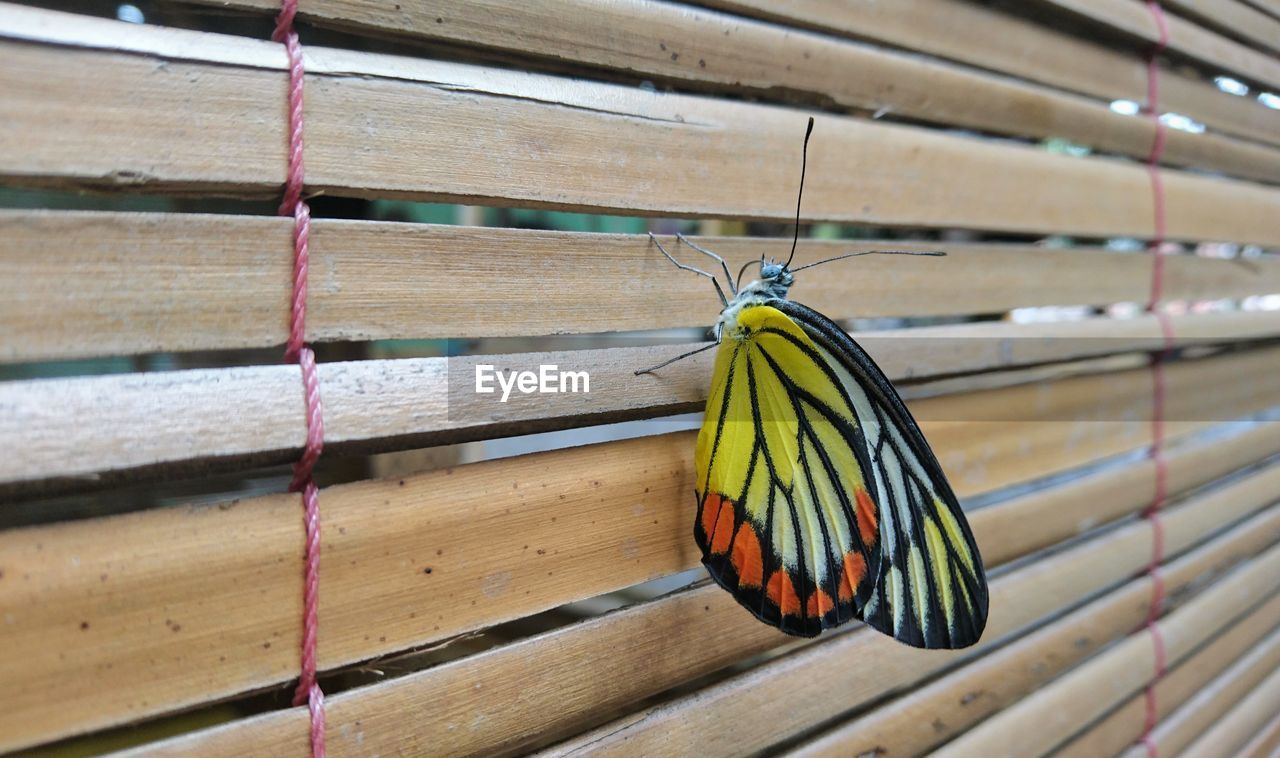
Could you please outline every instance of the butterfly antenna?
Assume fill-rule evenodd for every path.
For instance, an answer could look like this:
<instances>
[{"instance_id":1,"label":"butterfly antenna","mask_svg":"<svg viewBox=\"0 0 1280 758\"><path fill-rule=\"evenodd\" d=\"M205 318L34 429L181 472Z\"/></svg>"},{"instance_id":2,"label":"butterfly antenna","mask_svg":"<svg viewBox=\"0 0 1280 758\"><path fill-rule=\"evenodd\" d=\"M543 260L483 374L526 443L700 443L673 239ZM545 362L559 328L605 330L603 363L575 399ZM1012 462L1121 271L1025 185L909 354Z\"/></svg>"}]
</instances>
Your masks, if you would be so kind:
<instances>
[{"instance_id":1,"label":"butterfly antenna","mask_svg":"<svg viewBox=\"0 0 1280 758\"><path fill-rule=\"evenodd\" d=\"M793 273L816 266L848 258L870 255L895 255L941 257L945 257L947 253L939 251L863 251L845 254L822 260L799 267L795 269L789 269Z\"/></svg>"},{"instance_id":2,"label":"butterfly antenna","mask_svg":"<svg viewBox=\"0 0 1280 758\"><path fill-rule=\"evenodd\" d=\"M782 268L787 269L794 257L798 241L801 203L807 160L807 146L814 127L814 119L811 115L808 120L802 151L802 169L799 189L798 191L794 233L791 251L786 263Z\"/></svg>"}]
</instances>

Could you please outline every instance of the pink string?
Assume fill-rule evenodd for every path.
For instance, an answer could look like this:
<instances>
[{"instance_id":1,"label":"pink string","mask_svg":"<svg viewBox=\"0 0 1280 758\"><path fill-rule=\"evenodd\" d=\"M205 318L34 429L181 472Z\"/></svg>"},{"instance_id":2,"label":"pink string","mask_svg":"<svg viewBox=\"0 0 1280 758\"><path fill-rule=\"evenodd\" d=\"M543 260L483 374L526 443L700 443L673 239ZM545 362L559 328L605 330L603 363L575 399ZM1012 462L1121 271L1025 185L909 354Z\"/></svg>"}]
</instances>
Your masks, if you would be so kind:
<instances>
[{"instance_id":1,"label":"pink string","mask_svg":"<svg viewBox=\"0 0 1280 758\"><path fill-rule=\"evenodd\" d=\"M301 369L306 409L307 438L303 454L295 465L289 491L301 492L304 507L305 551L304 607L300 675L293 701L294 705L308 704L310 720L310 745L313 756L326 756L324 694L317 680L317 648L320 539L320 515L318 490L313 477L314 467L322 452L324 432L319 380L314 351L304 343L309 265L310 209L302 197L304 182L303 140L304 112L303 90L305 74L301 45L292 25L297 11L297 0L283 0L272 39L285 45L289 63L288 119L289 133L288 171L280 214L294 217L294 264L290 330L285 352L285 362L297 363Z\"/></svg>"},{"instance_id":2,"label":"pink string","mask_svg":"<svg viewBox=\"0 0 1280 758\"><path fill-rule=\"evenodd\" d=\"M1152 639L1155 668L1152 678L1144 690L1145 708L1144 728L1140 740L1150 758L1158 758L1158 747L1152 735L1159 719L1156 685L1165 674L1167 666L1165 641L1158 622L1165 597L1165 582L1160 570L1164 555L1164 527L1160 514L1168 495L1168 464L1164 454L1165 442L1166 388L1165 361L1174 345L1174 329L1168 313L1159 306L1163 295L1165 266L1163 248L1167 231L1166 204L1163 180L1159 165L1164 152L1166 137L1165 127L1160 119L1158 55L1168 46L1168 31L1165 16L1158 0L1147 0L1147 5L1158 31L1158 43L1147 55L1147 110L1154 127L1152 146L1147 162L1153 201L1153 237L1149 246L1152 256L1151 288L1146 311L1156 316L1162 334L1162 349L1152 356L1151 367L1153 387L1152 442L1149 453L1155 468L1153 500L1143 514L1152 527L1152 552L1147 572L1152 581L1152 593L1144 627Z\"/></svg>"}]
</instances>

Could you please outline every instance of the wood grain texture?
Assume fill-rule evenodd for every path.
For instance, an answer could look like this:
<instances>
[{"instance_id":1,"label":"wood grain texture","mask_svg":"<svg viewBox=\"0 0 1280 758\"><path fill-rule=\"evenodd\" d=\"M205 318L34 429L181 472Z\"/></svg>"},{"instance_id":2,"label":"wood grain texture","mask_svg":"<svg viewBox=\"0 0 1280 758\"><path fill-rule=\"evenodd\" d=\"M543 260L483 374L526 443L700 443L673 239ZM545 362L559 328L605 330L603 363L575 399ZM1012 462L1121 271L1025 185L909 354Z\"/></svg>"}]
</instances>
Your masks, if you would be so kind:
<instances>
[{"instance_id":1,"label":"wood grain texture","mask_svg":"<svg viewBox=\"0 0 1280 758\"><path fill-rule=\"evenodd\" d=\"M1151 122L1118 114L1101 102L936 60L717 12L650 0L618 0L608 3L575 0L524 2L453 0L423 5L403 4L400 9L349 0L312 0L299 4L300 14L312 22L370 36L391 34L484 48L579 71L585 67L661 79L689 88L746 93L768 99L800 99L878 114L888 112L910 119L989 132L1036 138L1064 138L1105 151L1147 160L1153 137ZM1169 131L1162 163L1207 168L1261 181L1280 182L1280 152L1216 135ZM205 0L213 4L275 14L277 7L268 0Z\"/></svg>"},{"instance_id":2,"label":"wood grain texture","mask_svg":"<svg viewBox=\"0 0 1280 758\"><path fill-rule=\"evenodd\" d=\"M704 4L747 15L888 44L925 53L1107 100L1124 99L1140 103L1146 100L1146 64L1134 51L1110 49L1102 42L1084 39L981 4L957 0L785 0L707 0ZM1199 78L1165 67L1161 72L1161 103L1169 110L1185 114L1224 133L1234 134L1273 144L1280 142L1280 115L1251 99L1227 95Z\"/></svg>"},{"instance_id":3,"label":"wood grain texture","mask_svg":"<svg viewBox=\"0 0 1280 758\"><path fill-rule=\"evenodd\" d=\"M1257 732L1267 726L1268 722L1275 717L1280 697L1280 669L1273 671L1270 675L1187 747L1184 754L1195 758L1239 755L1241 750Z\"/></svg>"},{"instance_id":4,"label":"wood grain texture","mask_svg":"<svg viewBox=\"0 0 1280 758\"><path fill-rule=\"evenodd\" d=\"M409 198L643 214L787 220L793 214L797 142L804 114L790 109L677 95L509 71L310 47L307 53L308 190L347 196ZM283 112L259 104L279 102L284 52L274 43L72 17L54 24L43 14L7 6L0 21L4 35L42 44L0 43L0 87L12 94L0 102L0 138L15 147L0 157L0 176L29 185L270 196L278 191L284 172ZM1054 155L1041 149L824 115L811 149L805 201L805 220L1113 236L1150 234L1152 213L1148 174L1142 167L1115 160ZM1271 221L1280 206L1280 189L1169 170L1165 178L1170 237L1280 244L1280 232ZM363 114L362 126L352 129L352 113Z\"/></svg>"},{"instance_id":5,"label":"wood grain texture","mask_svg":"<svg viewBox=\"0 0 1280 758\"><path fill-rule=\"evenodd\" d=\"M1274 676L1275 668L1268 669L1262 665L1266 660L1265 650L1257 649L1225 670L1220 672L1158 724L1150 737L1162 754L1182 754L1203 735L1209 733L1235 705L1264 682L1265 677ZM1120 754L1127 758L1136 758L1137 752L1130 750ZM1229 749L1220 754L1230 755Z\"/></svg>"},{"instance_id":6,"label":"wood grain texture","mask_svg":"<svg viewBox=\"0 0 1280 758\"><path fill-rule=\"evenodd\" d=\"M12 491L83 489L138 477L291 461L300 454L306 429L297 367L282 365L17 381L0 384L0 436L16 453L0 460L0 482ZM705 400L713 355L710 351L643 377L633 373L685 351L680 345L467 357L322 363L319 369L325 413L326 451L333 453L381 451L696 411ZM858 340L893 381L1160 348L1163 338L1153 316L1132 319L1028 324L983 323L859 334ZM1051 424L1145 418L1149 409L1149 375L1141 369L967 393L963 400L923 399L911 406L927 431L959 422L976 423L995 439L1021 435L1019 425L1035 419ZM1270 372L1280 348L1267 348L1211 361L1189 361L1170 366L1171 398L1185 403L1190 415L1170 414L1170 420L1226 420L1280 401ZM1179 345L1232 343L1276 335L1278 312L1230 312L1173 319ZM505 371L536 371L543 365L590 374L589 393L519 394L477 394L475 375L481 364ZM1191 395L1220 382L1220 371L1232 372L1232 384L1198 400Z\"/></svg>"},{"instance_id":7,"label":"wood grain texture","mask_svg":"<svg viewBox=\"0 0 1280 758\"><path fill-rule=\"evenodd\" d=\"M1173 14L1166 14L1168 37L1167 50L1181 54L1209 67L1207 73L1211 75L1225 73L1273 88L1280 87L1280 62L1275 55L1255 50ZM1068 12L1123 32L1147 43L1157 43L1160 36L1151 12L1141 4L1125 0L1037 0L1043 5Z\"/></svg>"},{"instance_id":8,"label":"wood grain texture","mask_svg":"<svg viewBox=\"0 0 1280 758\"><path fill-rule=\"evenodd\" d=\"M13 676L25 686L0 690L0 735L14 735L7 748L52 739L287 681L296 671L302 543L296 496L281 495L211 506L179 507L0 533L0 601L15 622L0 627L0 645L27 666ZM693 567L698 559L689 532L693 434L683 433L555 451L453 468L398 480L366 482L326 488L322 573L320 666L328 669L426 644ZM939 428L932 439L961 497L1147 444L1150 424L1136 420L1127 425L1059 422L1042 429L1022 421L1006 431ZM1280 484L1271 472L1200 500L1220 524L1236 509L1262 505ZM1039 545L1042 536L1015 527L1022 514L1005 509L973 513L975 526L990 518L994 553L1017 555L1003 540ZM1099 565L1142 565L1150 547L1135 536ZM1171 516L1168 549L1175 551L1182 533ZM103 702L91 681L111 686L114 698ZM1210 459L1222 454L1216 447L1201 452ZM1125 491L1129 508L1142 507ZM1237 465L1256 459L1252 449ZM1170 425L1171 436L1187 425Z\"/></svg>"},{"instance_id":9,"label":"wood grain texture","mask_svg":"<svg viewBox=\"0 0 1280 758\"><path fill-rule=\"evenodd\" d=\"M1207 725L1223 710L1257 685L1272 671L1280 666L1280 595L1273 598L1174 668L1154 685L1158 718L1162 721L1183 704L1206 691L1215 691L1217 696L1198 711L1195 717ZM1063 746L1055 755L1064 758L1089 758L1100 755L1119 755L1140 740L1144 732L1146 715L1146 696L1139 694ZM1211 682L1220 679L1233 682L1233 693L1210 688Z\"/></svg>"},{"instance_id":10,"label":"wood grain texture","mask_svg":"<svg viewBox=\"0 0 1280 758\"><path fill-rule=\"evenodd\" d=\"M555 747L548 754L721 754L768 750L867 703L911 685L962 660L969 651L938 651L924 656L881 635L869 634L869 640L853 635L839 635L693 693L635 712ZM1108 532L1084 544L1028 564L1026 571L1017 571L992 580L989 622L979 650L1045 616L1063 609L1142 571L1150 557L1151 526L1142 520ZM1271 496L1258 491L1253 506L1233 500L1219 500L1229 511L1205 512L1196 507L1197 499L1167 513L1166 543L1172 556L1203 539L1207 526L1248 516L1271 502ZM1233 576L1228 602L1241 602L1267 584L1265 571L1280 561L1280 547L1271 547L1264 558L1251 561L1243 574L1249 582ZM780 691L787 692L788 709L769 708ZM768 720L757 717L763 711L772 714Z\"/></svg>"},{"instance_id":11,"label":"wood grain texture","mask_svg":"<svg viewBox=\"0 0 1280 758\"><path fill-rule=\"evenodd\" d=\"M888 756L923 755L990 715L1018 701L1108 645L1132 632L1146 620L1154 582L1144 576L965 666L821 735L788 754L795 756L842 756L874 754ZM1280 624L1280 599L1278 595L1247 615L1160 681L1158 702L1165 713L1173 709L1175 693L1185 699L1196 681L1203 682L1249 651L1248 647L1264 638ZM1200 574L1223 570L1231 561L1247 560L1280 538L1280 508L1273 508L1233 530L1220 541L1232 544L1231 554L1192 563L1184 559L1173 564L1180 569L1163 574L1171 608L1179 607L1194 591L1215 591ZM1275 634L1263 655L1248 655L1259 664L1280 662L1280 634ZM1090 756L1116 755L1140 737L1142 721L1139 708L1138 733L1108 750L1096 745Z\"/></svg>"},{"instance_id":12,"label":"wood grain texture","mask_svg":"<svg viewBox=\"0 0 1280 758\"><path fill-rule=\"evenodd\" d=\"M615 709L722 665L725 648L736 649L736 660L782 642L777 632L753 621L718 587L703 586L430 670L360 690L343 693L329 700L331 724L359 724L359 728L342 730L330 747L340 755L365 751L410 753L424 751L463 755L497 755L523 752L566 730L599 721ZM204 731L135 752L144 755L236 753L253 746L283 755L305 748L305 711L291 708L230 727ZM848 645L867 656L860 666L879 675L866 685L886 690L907 685L924 670L941 668L935 656L911 656L882 636L857 629L801 647L816 654L829 644ZM1265 547L1265 531L1238 529L1215 539L1170 565L1169 581L1179 587L1225 561L1238 560ZM1151 591L1142 577L1111 597L1123 597L1121 616L1141 614ZM1087 585L1095 581L1084 562L1069 559L1045 559ZM394 715L410 708L433 708L440 718L418 720L410 729ZM1035 586L1007 574L996 581L1020 587L1006 597L1014 603ZM984 546L1004 540L990 522L974 522ZM879 666L873 661L885 653L902 666ZM710 749L712 755L729 752L727 741ZM1146 593L1134 593L1132 587L1145 587ZM1280 518L1273 508L1270 521Z\"/></svg>"},{"instance_id":13,"label":"wood grain texture","mask_svg":"<svg viewBox=\"0 0 1280 758\"><path fill-rule=\"evenodd\" d=\"M720 305L708 281L670 266L647 237L320 219L313 222L311 244L313 280L308 299L308 341L499 337L710 326ZM163 351L208 350L277 346L286 341L293 226L288 219L242 216L26 211L0 211L0 361L32 361ZM1147 256L1085 248L1066 250L1017 245L938 243L804 241L796 253L799 266L855 250L937 249L949 253L945 258L873 256L798 275L795 297L833 318L991 313L1027 306L1143 302L1149 294L1151 261ZM1167 300L1230 298L1280 292L1280 261L1267 257L1244 262L1172 254L1165 259ZM697 238L700 243L724 254L734 272L749 261L786 252L786 241L766 238ZM673 255L701 265L700 255L664 237Z\"/></svg>"},{"instance_id":14,"label":"wood grain texture","mask_svg":"<svg viewBox=\"0 0 1280 758\"><path fill-rule=\"evenodd\" d=\"M936 754L943 757L969 755L1013 756L1047 752L1070 737L1081 724L1089 723L1142 690L1155 674L1155 655L1151 635L1140 630L1123 641L995 715L941 748ZM1273 594L1280 585L1280 543L1234 572L1215 586L1159 620L1168 663L1176 664L1197 647L1219 633L1232 619ZM1036 723L1036 729L1026 729L1028 723Z\"/></svg>"},{"instance_id":15,"label":"wood grain texture","mask_svg":"<svg viewBox=\"0 0 1280 758\"><path fill-rule=\"evenodd\" d=\"M1273 53L1280 52L1280 20L1237 0L1166 0L1166 5L1196 22L1216 27L1249 43L1269 50Z\"/></svg>"},{"instance_id":16,"label":"wood grain texture","mask_svg":"<svg viewBox=\"0 0 1280 758\"><path fill-rule=\"evenodd\" d=\"M1259 731L1240 751L1240 758L1273 758L1280 750L1280 714L1277 714L1272 720L1263 726Z\"/></svg>"}]
</instances>

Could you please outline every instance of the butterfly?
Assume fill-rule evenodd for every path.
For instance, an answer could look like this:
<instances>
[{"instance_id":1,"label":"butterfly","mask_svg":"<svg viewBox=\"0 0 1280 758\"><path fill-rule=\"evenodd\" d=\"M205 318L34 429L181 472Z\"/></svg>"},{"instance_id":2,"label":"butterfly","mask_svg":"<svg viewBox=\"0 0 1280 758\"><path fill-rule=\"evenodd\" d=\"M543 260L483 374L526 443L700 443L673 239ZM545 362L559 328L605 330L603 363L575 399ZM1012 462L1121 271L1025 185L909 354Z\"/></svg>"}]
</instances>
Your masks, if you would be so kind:
<instances>
[{"instance_id":1,"label":"butterfly","mask_svg":"<svg viewBox=\"0 0 1280 758\"><path fill-rule=\"evenodd\" d=\"M717 348L710 392L696 450L696 516L694 534L710 576L756 617L788 634L808 637L857 619L906 644L924 648L961 648L977 643L987 621L988 591L982 560L965 516L934 454L896 390L863 349L831 319L786 297L797 272L811 266L877 251L850 253L792 269L800 217L798 196L795 239L786 263L763 259L745 264L735 282L724 259L678 235L677 240L719 261L733 297L727 298L716 276L675 260L651 233L650 238L674 265L711 278L724 306L713 331L715 342L636 374L649 373L702 350ZM801 189L814 120L809 118L802 161ZM759 278L739 287L747 268L759 264Z\"/></svg>"}]
</instances>

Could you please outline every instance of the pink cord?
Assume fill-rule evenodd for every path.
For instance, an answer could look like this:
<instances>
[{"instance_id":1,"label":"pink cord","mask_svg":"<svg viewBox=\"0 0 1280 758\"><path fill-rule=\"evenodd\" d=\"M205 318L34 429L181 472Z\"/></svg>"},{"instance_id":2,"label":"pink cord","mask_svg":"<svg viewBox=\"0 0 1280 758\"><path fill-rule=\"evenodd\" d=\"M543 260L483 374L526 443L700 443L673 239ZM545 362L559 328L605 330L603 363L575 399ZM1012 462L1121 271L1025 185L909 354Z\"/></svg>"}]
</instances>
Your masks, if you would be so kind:
<instances>
[{"instance_id":1,"label":"pink cord","mask_svg":"<svg viewBox=\"0 0 1280 758\"><path fill-rule=\"evenodd\" d=\"M302 197L304 184L303 139L304 112L303 108L304 66L299 37L292 28L298 0L284 0L272 39L285 45L289 63L289 143L288 172L280 214L294 217L294 268L290 330L285 353L285 362L296 363L301 367L306 408L307 437L303 455L295 465L289 491L302 493L306 539L305 556L304 607L300 678L293 700L295 706L307 703L310 716L310 743L313 756L326 756L324 694L317 680L317 648L320 539L320 515L318 490L313 477L314 467L323 449L324 430L318 373L313 349L305 345L305 326L309 265L310 209Z\"/></svg>"},{"instance_id":2,"label":"pink cord","mask_svg":"<svg viewBox=\"0 0 1280 758\"><path fill-rule=\"evenodd\" d=\"M1151 637L1155 661L1155 671L1145 690L1145 719L1141 742L1151 758L1158 758L1158 747L1152 735L1159 719L1156 684L1165 675L1167 664L1165 643L1158 621L1165 596L1165 583L1160 569L1164 556L1164 527L1160 514L1168 495L1168 463L1164 455L1166 399L1165 361L1174 344L1173 326L1167 312L1160 307L1164 286L1164 255L1162 250L1167 231L1165 192L1159 165L1165 147L1166 131L1160 119L1158 55L1168 46L1168 31L1163 9L1157 0L1148 0L1147 5L1158 30L1158 42L1147 56L1147 109L1154 126L1153 142L1147 163L1153 199L1153 237L1149 246L1153 257L1150 295L1146 310L1156 316L1162 333L1162 349L1152 356L1151 366L1153 387L1152 442L1149 453L1155 467L1154 498L1143 514L1152 527L1152 555L1146 571L1153 582L1145 628Z\"/></svg>"}]
</instances>

